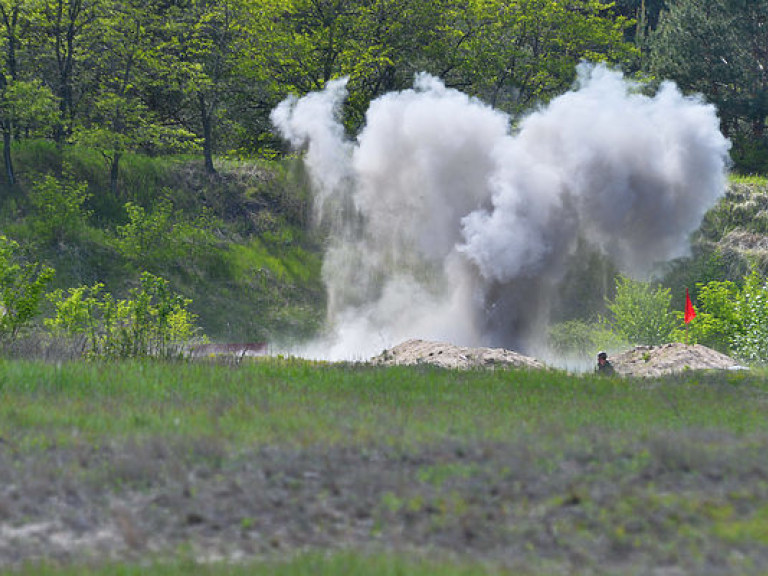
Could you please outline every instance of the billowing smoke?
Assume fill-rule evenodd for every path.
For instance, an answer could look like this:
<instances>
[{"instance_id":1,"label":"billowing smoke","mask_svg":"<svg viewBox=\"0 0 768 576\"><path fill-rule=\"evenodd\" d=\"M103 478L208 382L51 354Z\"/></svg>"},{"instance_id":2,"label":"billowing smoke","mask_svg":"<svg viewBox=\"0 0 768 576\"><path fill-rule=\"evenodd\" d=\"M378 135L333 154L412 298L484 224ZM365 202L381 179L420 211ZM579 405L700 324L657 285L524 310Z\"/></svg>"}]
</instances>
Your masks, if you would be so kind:
<instances>
[{"instance_id":1,"label":"billowing smoke","mask_svg":"<svg viewBox=\"0 0 768 576\"><path fill-rule=\"evenodd\" d=\"M557 285L578 245L586 242L613 260L619 269L634 276L646 275L656 263L685 255L689 236L724 191L729 143L720 132L715 109L698 98L684 96L672 83L665 83L653 97L642 94L639 87L605 66L581 65L575 88L522 120L513 131L509 117L425 74L418 76L413 89L385 95L371 103L363 130L354 142L347 140L337 115L345 95L345 79L329 83L326 91L282 102L271 116L279 130L296 147L306 147L306 163L316 189L317 222L330 233L323 271L328 293L328 338L309 354L330 358L363 359L407 338L444 340L463 345L499 346L529 352L535 349L548 322Z\"/></svg>"}]
</instances>

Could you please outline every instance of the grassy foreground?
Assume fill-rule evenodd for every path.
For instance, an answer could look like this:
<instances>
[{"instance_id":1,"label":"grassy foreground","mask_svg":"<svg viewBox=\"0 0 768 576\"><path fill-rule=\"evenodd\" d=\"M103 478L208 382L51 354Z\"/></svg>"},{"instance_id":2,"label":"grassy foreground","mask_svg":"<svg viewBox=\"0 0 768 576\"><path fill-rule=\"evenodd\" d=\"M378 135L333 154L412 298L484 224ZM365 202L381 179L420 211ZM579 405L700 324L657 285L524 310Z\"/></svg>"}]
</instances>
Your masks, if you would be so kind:
<instances>
[{"instance_id":1,"label":"grassy foreground","mask_svg":"<svg viewBox=\"0 0 768 576\"><path fill-rule=\"evenodd\" d=\"M154 436L215 437L233 446L271 444L293 446L386 444L406 447L451 438L464 441L508 439L523 434L577 435L588 428L639 435L666 430L701 428L740 434L768 431L764 400L768 381L763 375L744 372L684 375L663 380L638 381L570 375L559 371L448 371L430 367L400 367L380 368L277 359L254 362L235 367L221 365L153 362L47 364L13 361L0 361L0 436L17 445L40 446Z\"/></svg>"},{"instance_id":2,"label":"grassy foreground","mask_svg":"<svg viewBox=\"0 0 768 576\"><path fill-rule=\"evenodd\" d=\"M491 552L487 558L467 554L446 562L398 553L294 553L239 565L223 563L201 564L183 554L151 564L26 565L20 572L38 575L97 574L311 574L430 575L543 574L561 569L561 552L540 541L553 531L558 549L584 542L584 573L644 573L647 560L661 556L665 565L704 566L716 561L725 573L759 574L767 559L754 553L768 547L768 469L764 458L768 429L768 380L763 373L686 374L673 378L643 381L576 376L554 371L453 372L427 367L379 368L273 359L236 366L152 362L115 364L0 362L0 451L10 447L18 461L62 448L167 440L178 446L194 446L196 442L216 442L221 457L276 446L291 454L327 452L346 455L375 448L413 471L412 481L382 488L373 507L378 534L400 522L444 536L463 523L485 531L490 552L496 542L531 540L521 555L551 551L553 564L523 563L519 569L504 568ZM476 502L477 494L487 492L504 505L500 513L510 521L504 536L490 532L495 521L475 518L475 508L492 517L494 502ZM588 542L607 540L610 554L589 548ZM237 456L216 471L239 473ZM621 570L624 559L635 558L637 571ZM615 569L595 570L603 558L610 558ZM102 477L114 482L114 474L102 471Z\"/></svg>"}]
</instances>

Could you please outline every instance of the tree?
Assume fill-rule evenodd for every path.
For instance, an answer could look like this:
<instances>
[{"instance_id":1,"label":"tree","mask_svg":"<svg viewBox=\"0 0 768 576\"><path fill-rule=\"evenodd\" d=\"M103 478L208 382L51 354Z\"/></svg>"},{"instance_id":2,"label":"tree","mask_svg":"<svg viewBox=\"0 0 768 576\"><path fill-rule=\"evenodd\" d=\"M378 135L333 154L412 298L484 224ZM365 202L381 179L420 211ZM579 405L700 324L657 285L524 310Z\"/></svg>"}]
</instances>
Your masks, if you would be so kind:
<instances>
[{"instance_id":1,"label":"tree","mask_svg":"<svg viewBox=\"0 0 768 576\"><path fill-rule=\"evenodd\" d=\"M13 186L17 182L11 154L14 133L22 129L33 131L38 128L46 130L54 123L54 98L49 89L37 78L31 78L31 70L26 70L26 75L22 75L23 64L20 57L25 30L29 27L30 0L0 0L0 27L3 46L0 52L0 130L3 136L3 156L6 178L9 185Z\"/></svg>"},{"instance_id":2,"label":"tree","mask_svg":"<svg viewBox=\"0 0 768 576\"><path fill-rule=\"evenodd\" d=\"M26 81L18 80L8 82L5 76L0 73L0 128L3 134L3 154L6 179L9 185L13 185L17 182L11 153L14 133L22 130L31 135L45 135L51 127L55 125L58 118L55 99L49 88L37 80Z\"/></svg>"},{"instance_id":3,"label":"tree","mask_svg":"<svg viewBox=\"0 0 768 576\"><path fill-rule=\"evenodd\" d=\"M95 44L97 38L94 34L94 24L100 16L101 2L107 0L34 0L30 17L37 46L37 58L39 62L39 73L50 85L59 102L59 121L54 136L55 140L61 145L70 134L77 115L78 106L83 95L88 93L89 88L87 76L91 68L86 62L89 58L98 53Z\"/></svg>"},{"instance_id":4,"label":"tree","mask_svg":"<svg viewBox=\"0 0 768 576\"><path fill-rule=\"evenodd\" d=\"M2 24L3 38L5 45L3 52L3 65L0 71L0 92L4 97L10 81L15 82L18 76L17 56L16 56L19 43L19 21L26 4L26 0L12 0L8 1L0 1L0 20ZM13 124L7 113L0 116L0 128L3 134L3 157L7 180L9 185L13 186L16 180L11 155L11 145Z\"/></svg>"},{"instance_id":5,"label":"tree","mask_svg":"<svg viewBox=\"0 0 768 576\"><path fill-rule=\"evenodd\" d=\"M581 60L619 62L627 60L634 52L634 47L623 39L624 30L630 25L629 19L612 13L609 5L597 0L473 0L473 12L466 27L467 37L464 47L466 58L464 65L472 79L472 92L496 106L511 112L520 112L528 109L535 103L546 101L568 88L575 78L575 67Z\"/></svg>"},{"instance_id":6,"label":"tree","mask_svg":"<svg viewBox=\"0 0 768 576\"><path fill-rule=\"evenodd\" d=\"M253 65L253 35L250 27L255 19L254 12L260 5L243 0L193 0L181 6L173 6L166 12L162 35L163 42L159 48L164 61L163 71L168 74L162 79L180 94L183 106L178 109L177 120L202 139L206 173L212 175L216 173L213 163L217 122L222 108L226 106L238 84L249 75L248 69Z\"/></svg>"},{"instance_id":7,"label":"tree","mask_svg":"<svg viewBox=\"0 0 768 576\"><path fill-rule=\"evenodd\" d=\"M59 179L52 175L48 174L35 181L29 193L31 203L34 208L34 212L30 216L31 227L35 234L36 241L44 245L51 245L78 237L86 227L91 214L84 206L90 195L87 190L88 186L87 182L80 182L76 181L70 167L64 164L63 177Z\"/></svg>"},{"instance_id":8,"label":"tree","mask_svg":"<svg viewBox=\"0 0 768 576\"><path fill-rule=\"evenodd\" d=\"M353 128L359 125L370 101L385 92L410 87L417 72L427 72L442 78L448 86L458 88L511 112L529 108L533 103L548 99L570 86L575 76L575 66L582 59L618 61L633 53L633 47L622 38L628 19L610 12L610 5L594 0L438 0L432 3L413 0L285 0L270 21L276 22L265 42L268 48L261 51L266 69L274 70L283 89L300 93L322 88L329 79L349 75L346 121Z\"/></svg>"},{"instance_id":9,"label":"tree","mask_svg":"<svg viewBox=\"0 0 768 576\"><path fill-rule=\"evenodd\" d=\"M658 27L650 39L649 69L657 77L675 80L685 91L702 93L718 107L724 134L737 140L747 136L759 140L763 139L765 122L768 111L768 0L745 2L737 0L677 0L669 3L668 9L661 13Z\"/></svg>"},{"instance_id":10,"label":"tree","mask_svg":"<svg viewBox=\"0 0 768 576\"><path fill-rule=\"evenodd\" d=\"M125 153L148 147L173 150L188 149L194 146L194 136L181 128L162 126L154 112L145 105L143 87L148 76L162 73L159 53L153 42L157 24L146 0L113 0L108 14L93 25L99 28L97 51L93 58L94 66L92 89L86 97L89 104L74 132L74 140L99 150L109 165L110 193L117 198L120 160Z\"/></svg>"}]
</instances>

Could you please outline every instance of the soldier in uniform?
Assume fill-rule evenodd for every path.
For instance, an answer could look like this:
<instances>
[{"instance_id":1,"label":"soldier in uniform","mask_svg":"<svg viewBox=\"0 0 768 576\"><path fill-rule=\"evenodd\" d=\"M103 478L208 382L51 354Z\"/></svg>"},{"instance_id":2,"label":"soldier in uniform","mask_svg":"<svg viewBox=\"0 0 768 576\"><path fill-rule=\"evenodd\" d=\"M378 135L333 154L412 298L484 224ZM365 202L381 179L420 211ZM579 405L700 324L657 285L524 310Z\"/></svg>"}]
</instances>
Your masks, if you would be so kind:
<instances>
[{"instance_id":1,"label":"soldier in uniform","mask_svg":"<svg viewBox=\"0 0 768 576\"><path fill-rule=\"evenodd\" d=\"M607 358L607 353L604 351L600 351L597 356L597 364L595 372L602 375L611 376L615 374L614 368L610 361Z\"/></svg>"}]
</instances>

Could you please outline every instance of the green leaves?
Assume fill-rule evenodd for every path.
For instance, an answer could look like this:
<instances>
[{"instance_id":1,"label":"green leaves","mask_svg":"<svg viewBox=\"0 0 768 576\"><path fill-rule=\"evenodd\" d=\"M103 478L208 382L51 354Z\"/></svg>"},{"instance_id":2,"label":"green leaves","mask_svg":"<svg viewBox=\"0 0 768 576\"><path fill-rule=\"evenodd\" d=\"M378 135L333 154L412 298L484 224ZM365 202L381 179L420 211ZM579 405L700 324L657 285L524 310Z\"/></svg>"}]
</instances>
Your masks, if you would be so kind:
<instances>
[{"instance_id":1,"label":"green leaves","mask_svg":"<svg viewBox=\"0 0 768 576\"><path fill-rule=\"evenodd\" d=\"M671 294L670 290L662 287L654 287L648 283L634 280L624 276L619 276L616 281L616 295L614 300L607 305L614 317L613 324L614 331L628 342L645 345L657 345L669 342L677 323L674 315L670 312Z\"/></svg>"},{"instance_id":2,"label":"green leaves","mask_svg":"<svg viewBox=\"0 0 768 576\"><path fill-rule=\"evenodd\" d=\"M751 363L768 363L768 285L765 277L754 271L745 278L742 286L730 281L712 281L704 285L699 285L697 300L697 315L690 325L690 336L692 341L703 344Z\"/></svg>"},{"instance_id":3,"label":"green leaves","mask_svg":"<svg viewBox=\"0 0 768 576\"><path fill-rule=\"evenodd\" d=\"M739 322L736 329L731 337L732 349L737 356L749 362L768 363L768 286L765 278L754 272L747 279L735 304L734 315Z\"/></svg>"},{"instance_id":4,"label":"green leaves","mask_svg":"<svg viewBox=\"0 0 768 576\"><path fill-rule=\"evenodd\" d=\"M19 245L5 236L0 234L0 339L15 339L21 329L25 326L37 315L45 289L54 277L54 269L39 263L24 263L19 260Z\"/></svg>"},{"instance_id":5,"label":"green leaves","mask_svg":"<svg viewBox=\"0 0 768 576\"><path fill-rule=\"evenodd\" d=\"M58 290L49 297L55 308L56 315L45 322L48 327L79 342L86 356L104 358L132 358L151 355L169 358L181 355L185 347L200 331L195 325L196 317L188 308L192 301L175 293L170 289L168 281L144 271L140 277L138 286L130 290L129 298L117 300L109 293L103 291L104 287L102 283L70 289L66 292Z\"/></svg>"},{"instance_id":6,"label":"green leaves","mask_svg":"<svg viewBox=\"0 0 768 576\"><path fill-rule=\"evenodd\" d=\"M141 206L130 202L125 205L129 220L127 224L117 227L117 236L115 240L115 246L121 255L129 261L144 267L169 259L188 257L193 250L204 250L214 244L215 239L211 231L213 222L208 213L204 213L191 223L176 216L169 200L162 200L157 203L152 211L147 211Z\"/></svg>"},{"instance_id":7,"label":"green leaves","mask_svg":"<svg viewBox=\"0 0 768 576\"><path fill-rule=\"evenodd\" d=\"M733 139L739 146L736 156L749 172L765 170L765 151L758 155L763 158L748 158L750 145L743 140L745 136L753 145L765 146L765 121L768 114L768 79L764 72L768 59L765 49L768 35L765 24L768 1L735 2L731 0L680 0L668 3L668 9L662 12L657 29L650 37L650 71L659 78L673 79L686 91L702 93L717 106L724 133Z\"/></svg>"},{"instance_id":8,"label":"green leaves","mask_svg":"<svg viewBox=\"0 0 768 576\"><path fill-rule=\"evenodd\" d=\"M78 237L91 215L91 211L84 207L91 195L88 191L88 184L84 182L77 182L69 172L69 167L64 166L65 174L61 180L49 174L43 176L35 182L29 194L31 203L36 210L31 217L31 224L39 242L45 245L49 245Z\"/></svg>"}]
</instances>

